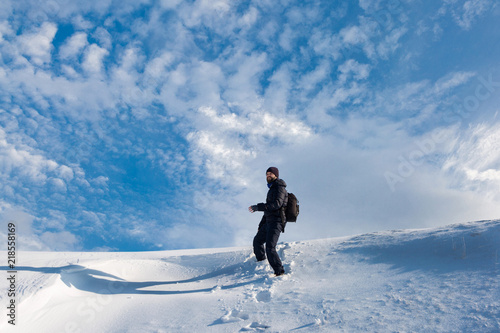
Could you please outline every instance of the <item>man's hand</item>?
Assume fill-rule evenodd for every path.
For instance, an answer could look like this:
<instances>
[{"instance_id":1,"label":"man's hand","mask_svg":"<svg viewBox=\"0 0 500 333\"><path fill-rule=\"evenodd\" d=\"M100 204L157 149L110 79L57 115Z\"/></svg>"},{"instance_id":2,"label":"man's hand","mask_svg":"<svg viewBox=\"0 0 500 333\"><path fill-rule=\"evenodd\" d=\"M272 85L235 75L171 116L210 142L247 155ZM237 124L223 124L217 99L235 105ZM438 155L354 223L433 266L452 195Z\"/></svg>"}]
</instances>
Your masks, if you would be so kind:
<instances>
[{"instance_id":1,"label":"man's hand","mask_svg":"<svg viewBox=\"0 0 500 333\"><path fill-rule=\"evenodd\" d=\"M248 209L250 213L253 213L257 210L253 209L256 208L254 206L250 206L249 208L248 206Z\"/></svg>"}]
</instances>

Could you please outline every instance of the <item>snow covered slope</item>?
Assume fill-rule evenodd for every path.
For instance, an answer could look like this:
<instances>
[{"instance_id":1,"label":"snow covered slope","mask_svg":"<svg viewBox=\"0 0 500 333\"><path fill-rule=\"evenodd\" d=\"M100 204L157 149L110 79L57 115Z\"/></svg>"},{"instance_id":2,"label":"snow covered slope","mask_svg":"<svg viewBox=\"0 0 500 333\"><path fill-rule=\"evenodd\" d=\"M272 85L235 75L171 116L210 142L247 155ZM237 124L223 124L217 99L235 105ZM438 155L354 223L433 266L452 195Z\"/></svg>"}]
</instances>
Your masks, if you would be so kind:
<instances>
[{"instance_id":1,"label":"snow covered slope","mask_svg":"<svg viewBox=\"0 0 500 333\"><path fill-rule=\"evenodd\" d=\"M18 256L16 327L7 323L7 267L3 266L0 294L3 314L0 318L0 332L235 332L242 331L299 332L500 332L500 290L499 279L500 221L482 221L433 229L378 232L350 237L279 244L279 251L289 275L273 277L267 263L256 263L250 248L236 248L134 253L65 253L21 252Z\"/></svg>"}]
</instances>

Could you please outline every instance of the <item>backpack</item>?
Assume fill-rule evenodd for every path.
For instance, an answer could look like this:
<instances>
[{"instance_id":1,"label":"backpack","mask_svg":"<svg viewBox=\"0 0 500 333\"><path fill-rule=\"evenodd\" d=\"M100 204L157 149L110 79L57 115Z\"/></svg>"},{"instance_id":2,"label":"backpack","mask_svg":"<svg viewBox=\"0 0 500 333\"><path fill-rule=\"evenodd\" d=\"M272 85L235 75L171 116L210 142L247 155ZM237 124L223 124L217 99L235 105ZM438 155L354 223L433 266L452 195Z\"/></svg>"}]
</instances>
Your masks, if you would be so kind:
<instances>
[{"instance_id":1,"label":"backpack","mask_svg":"<svg viewBox=\"0 0 500 333\"><path fill-rule=\"evenodd\" d=\"M285 212L286 222L296 222L297 218L299 214L299 202L296 196L292 193L288 193L288 202L286 207L285 205Z\"/></svg>"}]
</instances>

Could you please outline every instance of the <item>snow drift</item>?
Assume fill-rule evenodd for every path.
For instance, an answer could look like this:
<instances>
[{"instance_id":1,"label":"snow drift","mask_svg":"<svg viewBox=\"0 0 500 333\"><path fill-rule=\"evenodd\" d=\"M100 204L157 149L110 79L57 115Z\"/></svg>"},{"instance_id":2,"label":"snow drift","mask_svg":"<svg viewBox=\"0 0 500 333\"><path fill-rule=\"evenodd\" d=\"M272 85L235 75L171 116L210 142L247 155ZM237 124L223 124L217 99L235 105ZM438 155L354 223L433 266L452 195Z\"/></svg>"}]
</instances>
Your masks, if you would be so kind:
<instances>
[{"instance_id":1,"label":"snow drift","mask_svg":"<svg viewBox=\"0 0 500 333\"><path fill-rule=\"evenodd\" d=\"M257 263L249 248L234 248L132 253L92 253L22 252L18 254L16 293L17 310L15 327L7 322L7 266L1 267L3 274L0 295L3 311L0 332L227 332L250 331L287 332L500 332L500 298L499 277L500 221L482 221L431 229L388 231L340 238L279 244L278 248L288 274L275 278L267 263Z\"/></svg>"}]
</instances>

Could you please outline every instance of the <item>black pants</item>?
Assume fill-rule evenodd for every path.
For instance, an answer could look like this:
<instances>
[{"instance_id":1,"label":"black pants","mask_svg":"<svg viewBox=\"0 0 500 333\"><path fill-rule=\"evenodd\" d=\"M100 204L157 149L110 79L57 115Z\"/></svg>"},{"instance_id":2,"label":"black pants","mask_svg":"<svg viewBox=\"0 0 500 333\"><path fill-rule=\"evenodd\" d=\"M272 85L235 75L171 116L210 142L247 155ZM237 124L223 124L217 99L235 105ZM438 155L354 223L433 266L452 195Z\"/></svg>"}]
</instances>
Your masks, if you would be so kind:
<instances>
[{"instance_id":1,"label":"black pants","mask_svg":"<svg viewBox=\"0 0 500 333\"><path fill-rule=\"evenodd\" d=\"M267 257L269 263L273 269L276 274L280 274L284 272L284 267L283 269L282 263L276 250L276 246L281 232L282 232L282 226L281 222L266 222L261 225L253 241L254 253L258 261L263 260Z\"/></svg>"}]
</instances>

